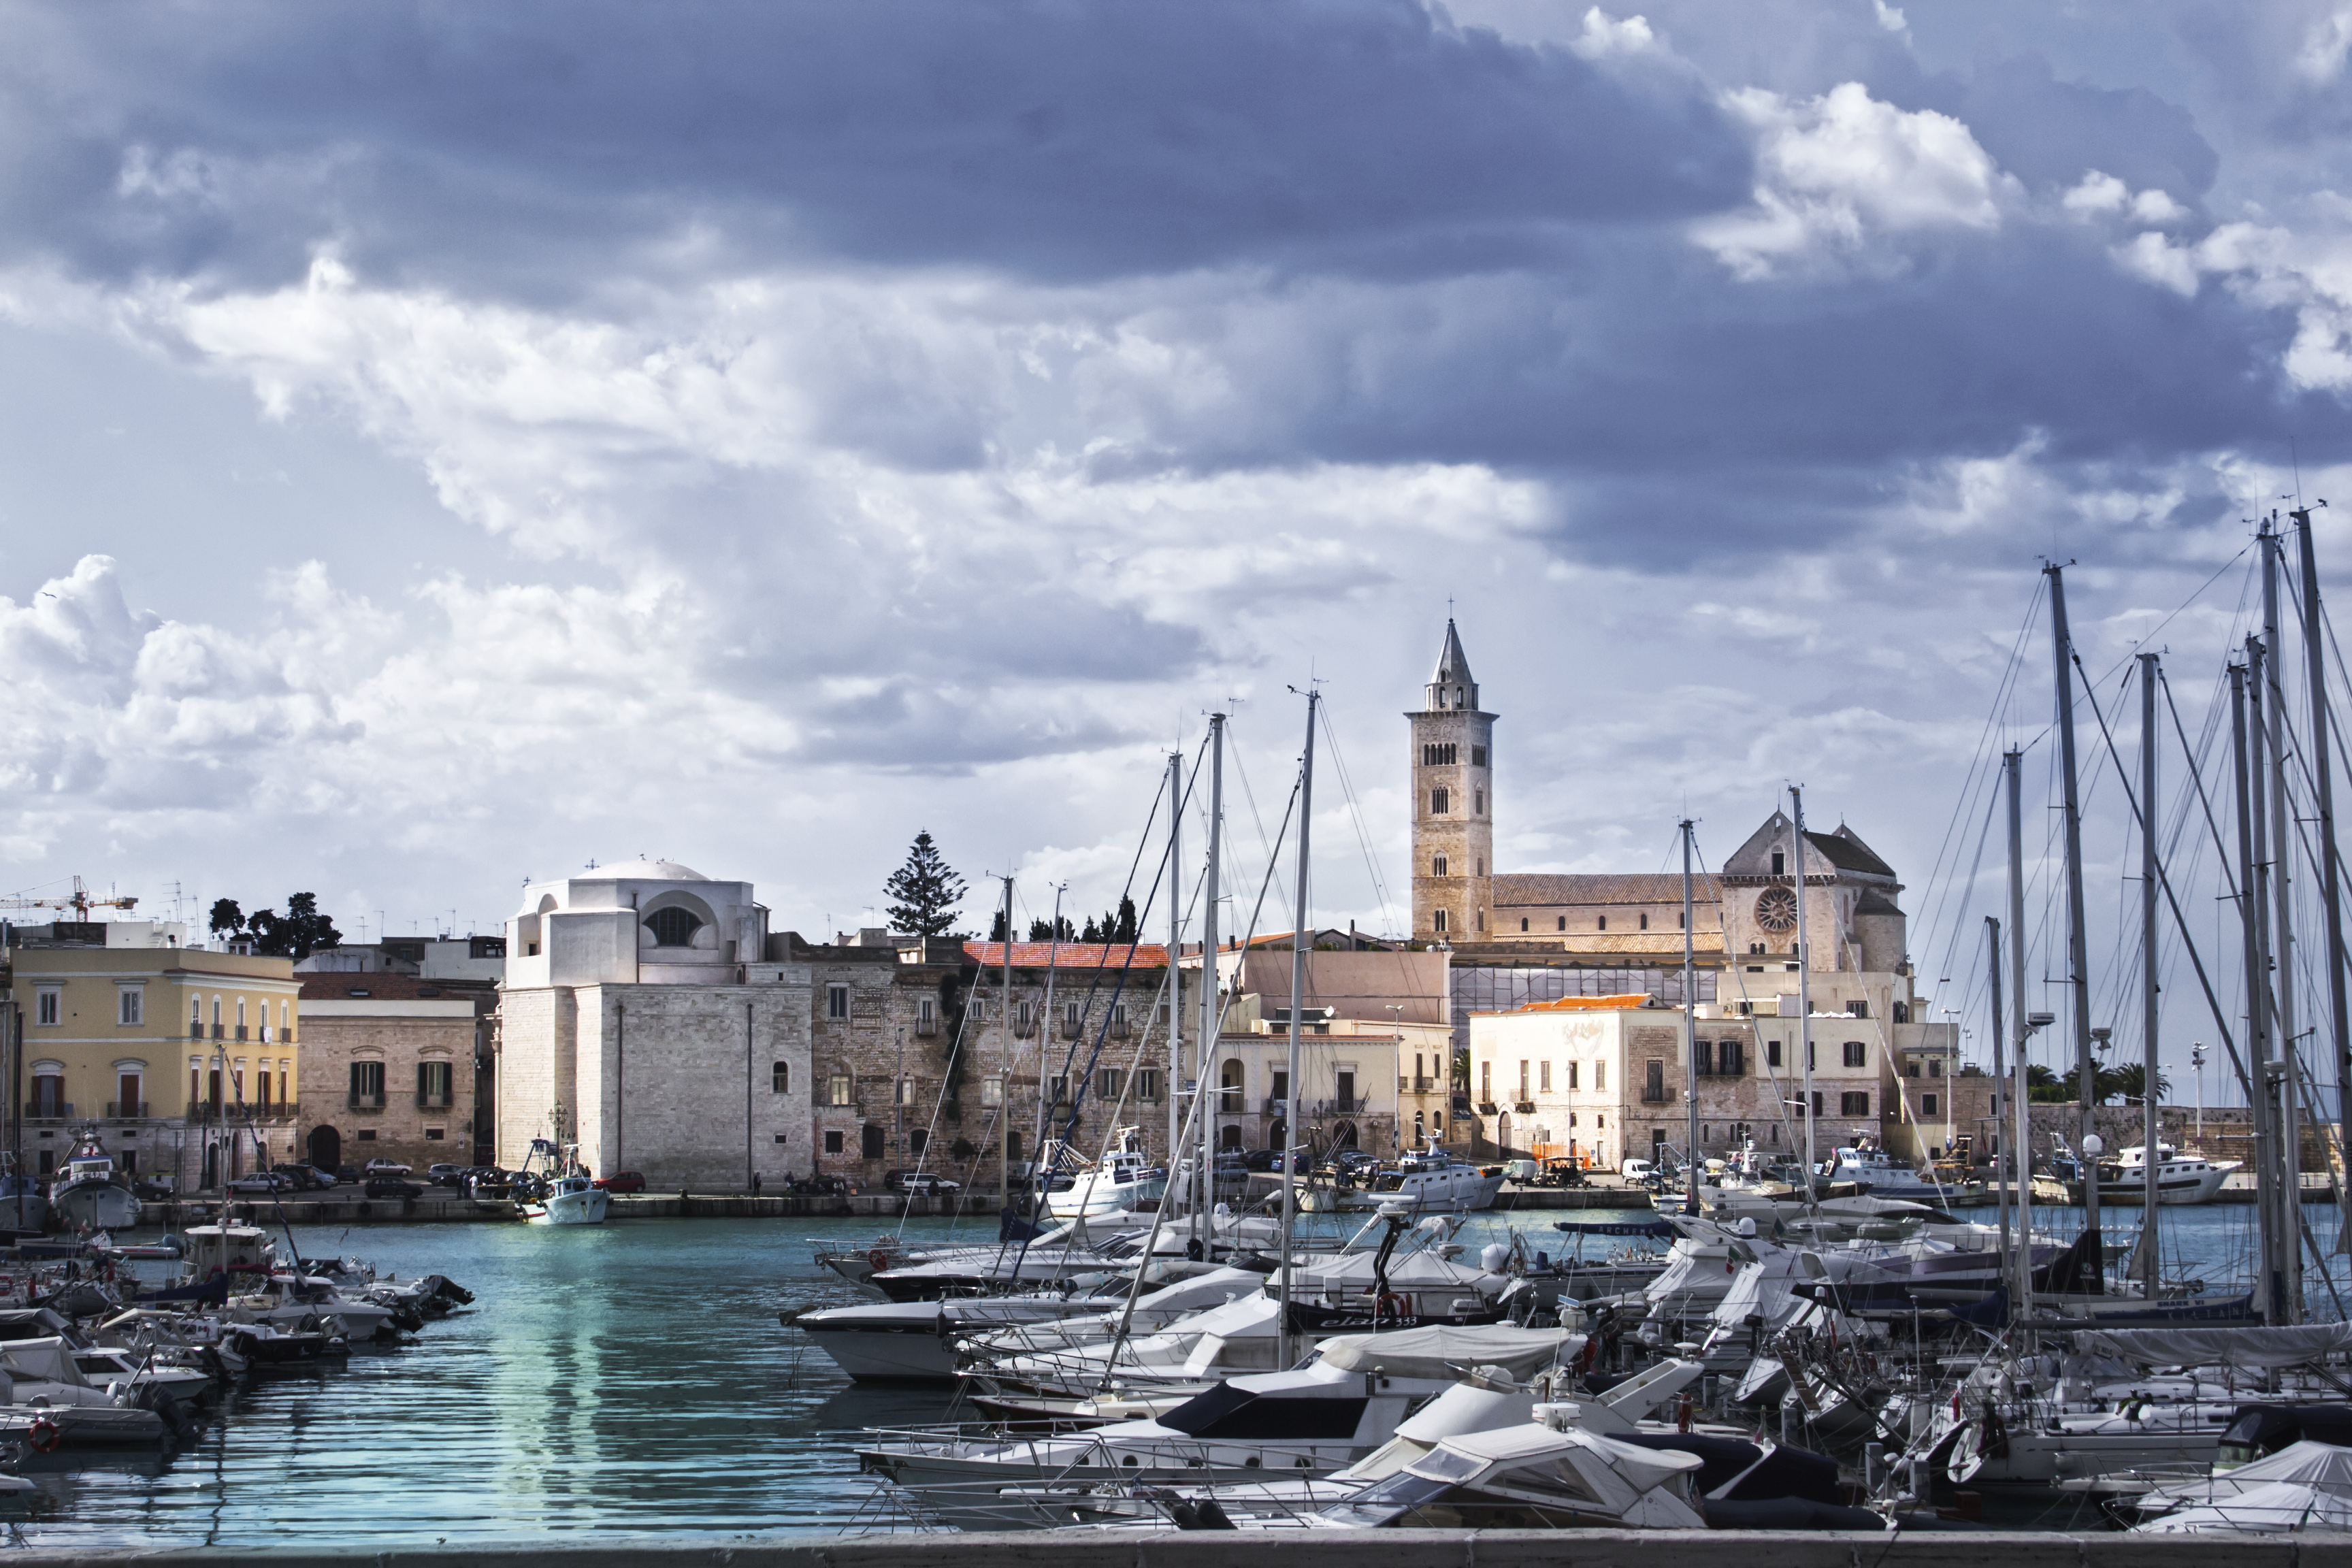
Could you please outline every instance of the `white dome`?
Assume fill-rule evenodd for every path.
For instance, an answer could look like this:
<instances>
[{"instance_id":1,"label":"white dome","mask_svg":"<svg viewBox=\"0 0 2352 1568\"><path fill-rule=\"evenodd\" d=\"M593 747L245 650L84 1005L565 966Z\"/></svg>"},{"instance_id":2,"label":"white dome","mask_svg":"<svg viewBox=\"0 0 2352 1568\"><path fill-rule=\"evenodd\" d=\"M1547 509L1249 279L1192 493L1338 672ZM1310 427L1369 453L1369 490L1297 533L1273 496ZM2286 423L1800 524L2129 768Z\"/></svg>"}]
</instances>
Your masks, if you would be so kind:
<instances>
[{"instance_id":1,"label":"white dome","mask_svg":"<svg viewBox=\"0 0 2352 1568\"><path fill-rule=\"evenodd\" d=\"M628 862L599 867L598 871L615 879L633 879L675 881L700 881L709 879L703 874L677 863L641 858Z\"/></svg>"}]
</instances>

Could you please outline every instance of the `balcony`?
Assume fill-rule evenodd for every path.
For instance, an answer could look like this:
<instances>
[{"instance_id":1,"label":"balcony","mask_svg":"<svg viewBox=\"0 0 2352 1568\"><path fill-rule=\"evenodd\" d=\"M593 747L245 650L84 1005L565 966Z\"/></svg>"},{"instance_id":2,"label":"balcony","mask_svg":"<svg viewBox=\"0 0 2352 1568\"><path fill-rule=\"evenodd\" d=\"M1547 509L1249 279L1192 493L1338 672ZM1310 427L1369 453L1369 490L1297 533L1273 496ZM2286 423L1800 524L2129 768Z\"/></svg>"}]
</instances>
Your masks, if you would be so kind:
<instances>
[{"instance_id":1,"label":"balcony","mask_svg":"<svg viewBox=\"0 0 2352 1568\"><path fill-rule=\"evenodd\" d=\"M1513 1102L1512 1107L1515 1113L1522 1115L1532 1115L1536 1109L1536 1103L1531 1100L1520 1100Z\"/></svg>"},{"instance_id":2,"label":"balcony","mask_svg":"<svg viewBox=\"0 0 2352 1568\"><path fill-rule=\"evenodd\" d=\"M1288 1101L1286 1098L1268 1098L1262 1101L1263 1113L1271 1117L1283 1117L1288 1114Z\"/></svg>"},{"instance_id":3,"label":"balcony","mask_svg":"<svg viewBox=\"0 0 2352 1568\"><path fill-rule=\"evenodd\" d=\"M72 1103L37 1097L27 1103L26 1115L28 1120L40 1121L67 1121L76 1119L77 1110Z\"/></svg>"},{"instance_id":4,"label":"balcony","mask_svg":"<svg viewBox=\"0 0 2352 1568\"><path fill-rule=\"evenodd\" d=\"M225 1110L224 1101L216 1100L193 1100L186 1102L185 1120L191 1122L210 1121L216 1121L223 1119Z\"/></svg>"},{"instance_id":5,"label":"balcony","mask_svg":"<svg viewBox=\"0 0 2352 1568\"><path fill-rule=\"evenodd\" d=\"M131 1102L108 1102L104 1115L107 1120L147 1120L150 1115L149 1103L144 1101Z\"/></svg>"},{"instance_id":6,"label":"balcony","mask_svg":"<svg viewBox=\"0 0 2352 1568\"><path fill-rule=\"evenodd\" d=\"M1640 1097L1641 1102L1646 1104L1664 1104L1670 1102L1670 1097L1666 1089L1660 1086L1645 1086Z\"/></svg>"},{"instance_id":7,"label":"balcony","mask_svg":"<svg viewBox=\"0 0 2352 1568\"><path fill-rule=\"evenodd\" d=\"M934 1037L940 1031L936 1013L928 1014L919 1014L914 1027L914 1033L919 1037Z\"/></svg>"},{"instance_id":8,"label":"balcony","mask_svg":"<svg viewBox=\"0 0 2352 1568\"><path fill-rule=\"evenodd\" d=\"M235 1039L241 1044L248 1039L247 1026L240 1024L235 1026Z\"/></svg>"},{"instance_id":9,"label":"balcony","mask_svg":"<svg viewBox=\"0 0 2352 1568\"><path fill-rule=\"evenodd\" d=\"M1217 1110L1219 1114L1234 1115L1244 1114L1245 1108L1245 1096L1240 1089L1222 1089L1219 1093Z\"/></svg>"},{"instance_id":10,"label":"balcony","mask_svg":"<svg viewBox=\"0 0 2352 1568\"><path fill-rule=\"evenodd\" d=\"M451 1108L454 1097L450 1094L418 1092L415 1098L415 1105L417 1110L444 1110Z\"/></svg>"},{"instance_id":11,"label":"balcony","mask_svg":"<svg viewBox=\"0 0 2352 1568\"><path fill-rule=\"evenodd\" d=\"M1499 1108L1496 1103L1491 1100L1484 1100L1477 1103L1477 1114L1486 1117L1491 1117L1497 1114Z\"/></svg>"},{"instance_id":12,"label":"balcony","mask_svg":"<svg viewBox=\"0 0 2352 1568\"><path fill-rule=\"evenodd\" d=\"M384 1096L381 1093L355 1093L347 1094L347 1109L358 1110L382 1110L384 1107Z\"/></svg>"}]
</instances>

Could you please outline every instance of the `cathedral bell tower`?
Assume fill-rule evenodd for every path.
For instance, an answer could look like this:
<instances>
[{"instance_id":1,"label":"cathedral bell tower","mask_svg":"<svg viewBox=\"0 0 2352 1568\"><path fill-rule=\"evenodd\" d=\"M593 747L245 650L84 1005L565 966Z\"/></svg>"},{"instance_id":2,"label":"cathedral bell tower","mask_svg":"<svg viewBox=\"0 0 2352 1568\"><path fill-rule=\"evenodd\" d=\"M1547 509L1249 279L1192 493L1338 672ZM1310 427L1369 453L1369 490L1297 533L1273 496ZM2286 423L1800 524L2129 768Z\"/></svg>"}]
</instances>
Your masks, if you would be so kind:
<instances>
[{"instance_id":1,"label":"cathedral bell tower","mask_svg":"<svg viewBox=\"0 0 2352 1568\"><path fill-rule=\"evenodd\" d=\"M1496 715L1480 710L1478 692L1453 619L1449 618L1437 666L1425 689L1423 709L1406 713L1411 730L1410 775L1414 794L1412 826L1412 935L1423 941L1456 944L1491 941L1492 815L1491 732Z\"/></svg>"}]
</instances>

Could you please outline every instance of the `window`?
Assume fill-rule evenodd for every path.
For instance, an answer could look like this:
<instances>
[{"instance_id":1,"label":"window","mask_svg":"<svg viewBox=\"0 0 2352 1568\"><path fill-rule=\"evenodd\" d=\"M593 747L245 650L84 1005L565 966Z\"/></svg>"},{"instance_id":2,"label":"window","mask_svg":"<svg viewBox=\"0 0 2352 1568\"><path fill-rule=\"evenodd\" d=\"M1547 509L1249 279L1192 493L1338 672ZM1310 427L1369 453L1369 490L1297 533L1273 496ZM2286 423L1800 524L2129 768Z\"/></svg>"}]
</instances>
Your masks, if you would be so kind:
<instances>
[{"instance_id":1,"label":"window","mask_svg":"<svg viewBox=\"0 0 2352 1568\"><path fill-rule=\"evenodd\" d=\"M846 1074L834 1074L829 1077L827 1104L837 1107L845 1107L854 1104L852 1078Z\"/></svg>"},{"instance_id":2,"label":"window","mask_svg":"<svg viewBox=\"0 0 2352 1568\"><path fill-rule=\"evenodd\" d=\"M1134 1074L1133 1089L1134 1096L1139 1101L1156 1101L1160 1098L1159 1071L1152 1068L1138 1068Z\"/></svg>"},{"instance_id":3,"label":"window","mask_svg":"<svg viewBox=\"0 0 2352 1568\"><path fill-rule=\"evenodd\" d=\"M289 1103L291 1099L289 1092L290 1075L287 1069L281 1067L277 1079L278 1102L282 1105Z\"/></svg>"},{"instance_id":4,"label":"window","mask_svg":"<svg viewBox=\"0 0 2352 1568\"><path fill-rule=\"evenodd\" d=\"M1567 918L1563 915L1557 918L1557 931L1565 931L1567 928Z\"/></svg>"},{"instance_id":5,"label":"window","mask_svg":"<svg viewBox=\"0 0 2352 1568\"><path fill-rule=\"evenodd\" d=\"M1446 931L1448 928L1447 910L1439 908L1433 913L1433 926L1434 931L1441 933Z\"/></svg>"},{"instance_id":6,"label":"window","mask_svg":"<svg viewBox=\"0 0 2352 1568\"><path fill-rule=\"evenodd\" d=\"M1471 749L1472 752L1471 761L1473 766L1483 767L1487 766L1487 748L1475 744Z\"/></svg>"},{"instance_id":7,"label":"window","mask_svg":"<svg viewBox=\"0 0 2352 1568\"><path fill-rule=\"evenodd\" d=\"M1739 1076L1744 1073L1743 1043L1738 1039L1727 1039L1719 1042L1717 1047L1717 1073L1724 1076Z\"/></svg>"},{"instance_id":8,"label":"window","mask_svg":"<svg viewBox=\"0 0 2352 1568\"><path fill-rule=\"evenodd\" d=\"M1485 877L1483 858L1474 858L1474 875L1480 877Z\"/></svg>"},{"instance_id":9,"label":"window","mask_svg":"<svg viewBox=\"0 0 2352 1568\"><path fill-rule=\"evenodd\" d=\"M1923 1117L1932 1118L1939 1114L1938 1097L1936 1093L1927 1093L1921 1096L1921 1109Z\"/></svg>"},{"instance_id":10,"label":"window","mask_svg":"<svg viewBox=\"0 0 2352 1568\"><path fill-rule=\"evenodd\" d=\"M59 1073L37 1071L33 1079L29 1114L37 1119L55 1120L64 1118L70 1113L64 1098L65 1080Z\"/></svg>"},{"instance_id":11,"label":"window","mask_svg":"<svg viewBox=\"0 0 2352 1568\"><path fill-rule=\"evenodd\" d=\"M924 1128L916 1128L909 1131L908 1139L910 1152L919 1157L926 1152L929 1141L929 1131Z\"/></svg>"},{"instance_id":12,"label":"window","mask_svg":"<svg viewBox=\"0 0 2352 1568\"><path fill-rule=\"evenodd\" d=\"M834 984L826 986L826 1018L830 1021L846 1020L850 1016L849 988L846 984Z\"/></svg>"},{"instance_id":13,"label":"window","mask_svg":"<svg viewBox=\"0 0 2352 1568\"><path fill-rule=\"evenodd\" d=\"M1077 1002L1068 1002L1064 1005L1063 1032L1066 1038L1076 1038L1080 1036L1082 1027L1082 1005Z\"/></svg>"},{"instance_id":14,"label":"window","mask_svg":"<svg viewBox=\"0 0 2352 1568\"><path fill-rule=\"evenodd\" d=\"M247 997L238 997L236 1003L236 1039L239 1041L247 1040L248 1026L247 1019Z\"/></svg>"},{"instance_id":15,"label":"window","mask_svg":"<svg viewBox=\"0 0 2352 1568\"><path fill-rule=\"evenodd\" d=\"M887 1130L882 1124L867 1122L861 1127L861 1158L871 1161L884 1159L887 1154Z\"/></svg>"},{"instance_id":16,"label":"window","mask_svg":"<svg viewBox=\"0 0 2352 1568\"><path fill-rule=\"evenodd\" d=\"M919 1036L930 1036L938 1033L938 1021L937 1002L935 998L926 996L918 999L916 1005L915 1032Z\"/></svg>"},{"instance_id":17,"label":"window","mask_svg":"<svg viewBox=\"0 0 2352 1568\"><path fill-rule=\"evenodd\" d=\"M1904 1076L1916 1079L1920 1076L1919 1062L1916 1059L1910 1059L1906 1061L1904 1068Z\"/></svg>"},{"instance_id":18,"label":"window","mask_svg":"<svg viewBox=\"0 0 2352 1568\"><path fill-rule=\"evenodd\" d=\"M418 1062L416 1068L416 1104L419 1109L445 1109L452 1105L453 1065L448 1060Z\"/></svg>"},{"instance_id":19,"label":"window","mask_svg":"<svg viewBox=\"0 0 2352 1568\"><path fill-rule=\"evenodd\" d=\"M119 1023L124 1026L138 1026L143 1023L143 992L136 986L125 986L119 991Z\"/></svg>"},{"instance_id":20,"label":"window","mask_svg":"<svg viewBox=\"0 0 2352 1568\"><path fill-rule=\"evenodd\" d=\"M838 1155L844 1152L845 1140L844 1133L838 1130L830 1130L824 1132L824 1152L830 1155Z\"/></svg>"},{"instance_id":21,"label":"window","mask_svg":"<svg viewBox=\"0 0 2352 1568\"><path fill-rule=\"evenodd\" d=\"M1457 743L1447 742L1444 743L1424 743L1423 750L1423 763L1424 766L1439 766L1454 765L1457 756ZM1474 748L1474 758L1479 749Z\"/></svg>"},{"instance_id":22,"label":"window","mask_svg":"<svg viewBox=\"0 0 2352 1568\"><path fill-rule=\"evenodd\" d=\"M1099 1098L1107 1103L1116 1102L1122 1097L1125 1075L1121 1069L1106 1068L1098 1070L1097 1091Z\"/></svg>"},{"instance_id":23,"label":"window","mask_svg":"<svg viewBox=\"0 0 2352 1568\"><path fill-rule=\"evenodd\" d=\"M1868 1091L1847 1091L1841 1094L1841 1116L1867 1116L1870 1112L1870 1096Z\"/></svg>"},{"instance_id":24,"label":"window","mask_svg":"<svg viewBox=\"0 0 2352 1568\"><path fill-rule=\"evenodd\" d=\"M1528 918L1522 917L1519 922L1519 930L1523 932L1529 931L1529 922Z\"/></svg>"},{"instance_id":25,"label":"window","mask_svg":"<svg viewBox=\"0 0 2352 1568\"><path fill-rule=\"evenodd\" d=\"M1807 1070L1814 1070L1818 1068L1817 1051L1817 1043L1808 1039L1805 1043L1805 1064Z\"/></svg>"},{"instance_id":26,"label":"window","mask_svg":"<svg viewBox=\"0 0 2352 1568\"><path fill-rule=\"evenodd\" d=\"M1579 1088L1580 1068L1580 1063L1571 1059L1567 1065L1568 1070L1568 1089L1573 1091Z\"/></svg>"},{"instance_id":27,"label":"window","mask_svg":"<svg viewBox=\"0 0 2352 1568\"><path fill-rule=\"evenodd\" d=\"M1678 911L1676 915L1676 930L1683 930L1685 925L1685 918L1684 914Z\"/></svg>"},{"instance_id":28,"label":"window","mask_svg":"<svg viewBox=\"0 0 2352 1568\"><path fill-rule=\"evenodd\" d=\"M654 935L656 947L690 948L695 933L702 923L698 917L684 909L672 907L655 911L645 920L644 924Z\"/></svg>"},{"instance_id":29,"label":"window","mask_svg":"<svg viewBox=\"0 0 2352 1568\"><path fill-rule=\"evenodd\" d=\"M1548 1093L1551 1090L1551 1063L1548 1059L1538 1064L1538 1085L1541 1091Z\"/></svg>"},{"instance_id":30,"label":"window","mask_svg":"<svg viewBox=\"0 0 2352 1568\"><path fill-rule=\"evenodd\" d=\"M1001 1107L1003 1103L1003 1081L1001 1078L992 1077L982 1079L981 1104L984 1107Z\"/></svg>"},{"instance_id":31,"label":"window","mask_svg":"<svg viewBox=\"0 0 2352 1568\"><path fill-rule=\"evenodd\" d=\"M1867 1001L1863 998L1847 1001L1845 1011L1849 1016L1856 1018L1865 1018L1869 1016Z\"/></svg>"},{"instance_id":32,"label":"window","mask_svg":"<svg viewBox=\"0 0 2352 1568\"><path fill-rule=\"evenodd\" d=\"M1025 1037L1034 1032L1035 1027L1035 1005L1027 999L1017 1003L1014 1014L1014 1026L1016 1034Z\"/></svg>"},{"instance_id":33,"label":"window","mask_svg":"<svg viewBox=\"0 0 2352 1568\"><path fill-rule=\"evenodd\" d=\"M1349 1112L1359 1109L1355 1088L1356 1077L1354 1070L1343 1070L1335 1072L1335 1089L1336 1109L1342 1112Z\"/></svg>"},{"instance_id":34,"label":"window","mask_svg":"<svg viewBox=\"0 0 2352 1568\"><path fill-rule=\"evenodd\" d=\"M1770 874L1776 877L1785 875L1785 856L1783 851L1773 850L1770 857L1771 868Z\"/></svg>"},{"instance_id":35,"label":"window","mask_svg":"<svg viewBox=\"0 0 2352 1568\"><path fill-rule=\"evenodd\" d=\"M1529 1097L1529 1083L1530 1065L1528 1060L1523 1058L1518 1061L1518 1100L1525 1100Z\"/></svg>"},{"instance_id":36,"label":"window","mask_svg":"<svg viewBox=\"0 0 2352 1568\"><path fill-rule=\"evenodd\" d=\"M1474 815L1484 814L1484 794L1483 789L1474 790Z\"/></svg>"},{"instance_id":37,"label":"window","mask_svg":"<svg viewBox=\"0 0 2352 1568\"><path fill-rule=\"evenodd\" d=\"M1941 1058L1934 1058L1929 1060L1928 1066L1930 1078L1940 1078L1944 1075L1943 1068L1944 1065Z\"/></svg>"},{"instance_id":38,"label":"window","mask_svg":"<svg viewBox=\"0 0 2352 1568\"><path fill-rule=\"evenodd\" d=\"M1865 1068L1867 1064L1867 1047L1864 1041L1845 1041L1843 1047L1843 1064L1848 1068Z\"/></svg>"},{"instance_id":39,"label":"window","mask_svg":"<svg viewBox=\"0 0 2352 1568\"><path fill-rule=\"evenodd\" d=\"M775 1133L772 1138L775 1145L785 1145L788 1141L788 1135L784 1133Z\"/></svg>"},{"instance_id":40,"label":"window","mask_svg":"<svg viewBox=\"0 0 2352 1568\"><path fill-rule=\"evenodd\" d=\"M902 1107L915 1104L915 1084L912 1079L901 1077L894 1080L893 1103Z\"/></svg>"},{"instance_id":41,"label":"window","mask_svg":"<svg viewBox=\"0 0 2352 1568\"><path fill-rule=\"evenodd\" d=\"M1433 857L1432 867L1432 876L1442 877L1448 875L1448 861L1446 856L1440 854Z\"/></svg>"},{"instance_id":42,"label":"window","mask_svg":"<svg viewBox=\"0 0 2352 1568\"><path fill-rule=\"evenodd\" d=\"M198 1039L203 1038L202 999L192 999L189 1038Z\"/></svg>"},{"instance_id":43,"label":"window","mask_svg":"<svg viewBox=\"0 0 2352 1568\"><path fill-rule=\"evenodd\" d=\"M1608 927L1607 916L1597 916L1595 930L1601 931L1605 931Z\"/></svg>"},{"instance_id":44,"label":"window","mask_svg":"<svg viewBox=\"0 0 2352 1568\"><path fill-rule=\"evenodd\" d=\"M1812 1115L1818 1117L1822 1113L1823 1100L1823 1091L1813 1091L1811 1097L1811 1108Z\"/></svg>"},{"instance_id":45,"label":"window","mask_svg":"<svg viewBox=\"0 0 2352 1568\"><path fill-rule=\"evenodd\" d=\"M1638 929L1644 931L1649 930L1649 917L1645 911L1638 915Z\"/></svg>"},{"instance_id":46,"label":"window","mask_svg":"<svg viewBox=\"0 0 2352 1568\"><path fill-rule=\"evenodd\" d=\"M1713 1071L1713 1042L1695 1039L1692 1043L1692 1055L1693 1071L1696 1076L1711 1076Z\"/></svg>"},{"instance_id":47,"label":"window","mask_svg":"<svg viewBox=\"0 0 2352 1568\"><path fill-rule=\"evenodd\" d=\"M122 1072L118 1074L118 1100L116 1114L123 1118L139 1118L144 1116L143 1093L143 1076L136 1072Z\"/></svg>"},{"instance_id":48,"label":"window","mask_svg":"<svg viewBox=\"0 0 2352 1568\"><path fill-rule=\"evenodd\" d=\"M772 1065L772 1092L779 1094L790 1093L791 1074L789 1061L773 1061Z\"/></svg>"},{"instance_id":49,"label":"window","mask_svg":"<svg viewBox=\"0 0 2352 1568\"><path fill-rule=\"evenodd\" d=\"M1605 1091L1607 1087L1607 1064L1605 1059L1595 1059L1594 1089L1596 1092Z\"/></svg>"},{"instance_id":50,"label":"window","mask_svg":"<svg viewBox=\"0 0 2352 1568\"><path fill-rule=\"evenodd\" d=\"M1127 1009L1125 1004L1113 1004L1109 1009L1108 1023L1108 1033L1112 1038L1126 1038L1129 1034L1129 1027Z\"/></svg>"},{"instance_id":51,"label":"window","mask_svg":"<svg viewBox=\"0 0 2352 1568\"><path fill-rule=\"evenodd\" d=\"M1782 1066L1782 1043L1776 1038L1765 1042L1766 1062L1768 1067L1776 1068Z\"/></svg>"},{"instance_id":52,"label":"window","mask_svg":"<svg viewBox=\"0 0 2352 1568\"><path fill-rule=\"evenodd\" d=\"M1448 790L1443 787L1431 790L1431 814L1435 815L1447 815L1450 810L1450 797Z\"/></svg>"},{"instance_id":53,"label":"window","mask_svg":"<svg viewBox=\"0 0 2352 1568\"><path fill-rule=\"evenodd\" d=\"M1645 1063L1645 1079L1643 1094L1643 1100L1649 1102L1663 1102L1666 1097L1663 1059L1652 1058Z\"/></svg>"},{"instance_id":54,"label":"window","mask_svg":"<svg viewBox=\"0 0 2352 1568\"><path fill-rule=\"evenodd\" d=\"M38 1026L58 1026L61 1022L61 992L53 988L43 988L37 993L36 1021Z\"/></svg>"},{"instance_id":55,"label":"window","mask_svg":"<svg viewBox=\"0 0 2352 1568\"><path fill-rule=\"evenodd\" d=\"M384 1064L381 1061L356 1061L349 1065L349 1107L354 1109L374 1109L383 1107L384 1092ZM213 1103L219 1102L219 1074L215 1071L210 1074Z\"/></svg>"},{"instance_id":56,"label":"window","mask_svg":"<svg viewBox=\"0 0 2352 1568\"><path fill-rule=\"evenodd\" d=\"M440 1128L431 1128L425 1131L425 1136L427 1141L444 1141L446 1137L446 1129Z\"/></svg>"},{"instance_id":57,"label":"window","mask_svg":"<svg viewBox=\"0 0 2352 1568\"><path fill-rule=\"evenodd\" d=\"M1479 1063L1480 1083L1480 1091L1479 1098L1482 1102L1491 1102L1493 1099L1491 1085L1491 1062L1483 1060Z\"/></svg>"},{"instance_id":58,"label":"window","mask_svg":"<svg viewBox=\"0 0 2352 1568\"><path fill-rule=\"evenodd\" d=\"M256 1076L256 1102L266 1113L271 1098L271 1080L268 1061L263 1061Z\"/></svg>"}]
</instances>

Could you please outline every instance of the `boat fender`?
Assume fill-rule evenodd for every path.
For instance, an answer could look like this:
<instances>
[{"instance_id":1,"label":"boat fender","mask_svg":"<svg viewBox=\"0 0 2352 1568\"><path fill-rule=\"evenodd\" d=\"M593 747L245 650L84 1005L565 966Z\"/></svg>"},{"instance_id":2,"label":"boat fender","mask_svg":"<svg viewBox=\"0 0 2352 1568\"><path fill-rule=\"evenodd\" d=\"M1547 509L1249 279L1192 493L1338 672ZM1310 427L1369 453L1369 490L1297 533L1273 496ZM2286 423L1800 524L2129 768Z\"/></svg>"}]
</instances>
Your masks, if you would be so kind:
<instances>
[{"instance_id":1,"label":"boat fender","mask_svg":"<svg viewBox=\"0 0 2352 1568\"><path fill-rule=\"evenodd\" d=\"M54 1453L62 1444L62 1432L58 1424L46 1415L35 1419L28 1430L27 1436L28 1445L35 1452L45 1455Z\"/></svg>"}]
</instances>

